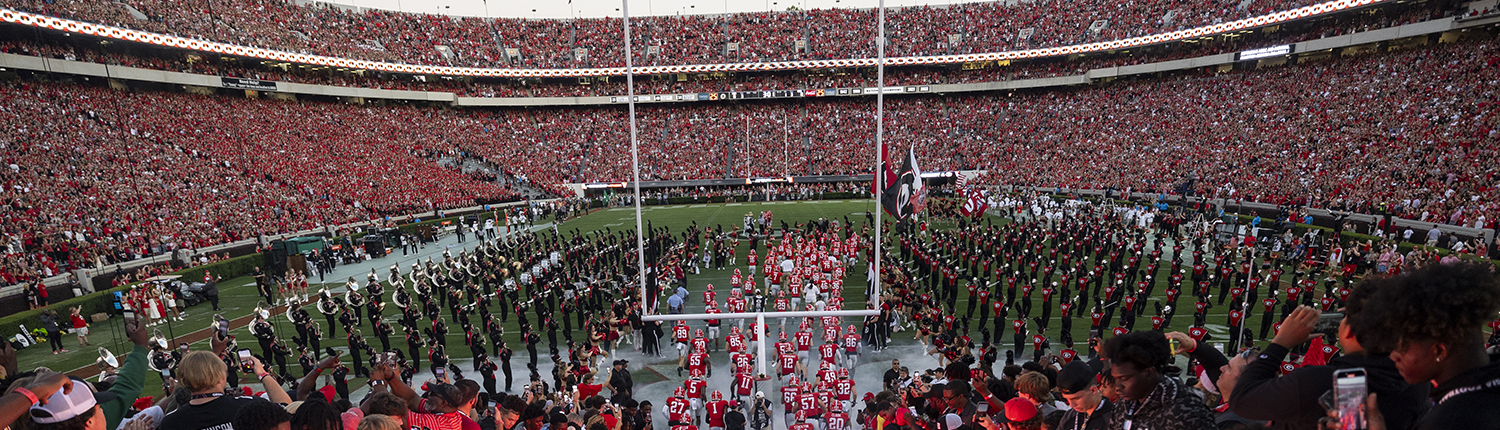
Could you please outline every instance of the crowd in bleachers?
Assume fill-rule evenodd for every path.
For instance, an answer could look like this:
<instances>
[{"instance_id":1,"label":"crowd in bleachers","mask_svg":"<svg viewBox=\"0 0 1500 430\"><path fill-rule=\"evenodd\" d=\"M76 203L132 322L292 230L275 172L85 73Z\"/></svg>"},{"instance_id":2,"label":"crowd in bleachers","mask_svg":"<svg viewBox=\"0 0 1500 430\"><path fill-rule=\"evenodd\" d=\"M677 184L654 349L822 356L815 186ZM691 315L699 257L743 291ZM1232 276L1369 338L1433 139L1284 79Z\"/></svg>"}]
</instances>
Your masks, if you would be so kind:
<instances>
[{"instance_id":1,"label":"crowd in bleachers","mask_svg":"<svg viewBox=\"0 0 1500 430\"><path fill-rule=\"evenodd\" d=\"M450 92L468 97L548 97L626 95L626 78L618 76L578 79L426 77L369 71L360 73L305 66L267 65L257 61L177 50L151 49L145 44L130 44L130 49L67 37L39 37L33 31L22 31L0 39L0 52L155 69L288 82L383 89ZM1274 32L1216 38L1189 44L1184 43L1131 52L1066 59L1042 59L1007 65L986 64L960 71L953 66L887 68L886 85L955 84L1041 78L1083 74L1091 69L1141 64L1240 51L1246 49L1383 28L1434 19L1449 13L1442 4L1423 4L1376 14L1348 14L1291 27L1283 26ZM773 73L742 73L719 76L677 75L638 76L635 85L636 94L651 94L816 88L846 88L875 86L875 69L854 69L789 71ZM754 60L749 58L735 58L736 62Z\"/></svg>"},{"instance_id":2,"label":"crowd in bleachers","mask_svg":"<svg viewBox=\"0 0 1500 430\"><path fill-rule=\"evenodd\" d=\"M272 0L192 1L133 0L121 2L94 0L24 0L10 6L21 10L136 29L258 47L345 58L450 66L555 68L624 66L623 27L618 18L543 20L515 18L484 19L378 11L355 12L337 8ZM1313 4L1312 0L1290 0L1179 2L1052 1L982 2L948 6L893 9L887 14L890 43L887 54L895 56L961 54L1056 46L1141 36L1225 22ZM876 10L868 8L634 18L637 65L664 65L876 57ZM125 4L146 15L146 21L132 17ZM517 49L518 56L508 56L504 49Z\"/></svg>"},{"instance_id":3,"label":"crowd in bleachers","mask_svg":"<svg viewBox=\"0 0 1500 430\"><path fill-rule=\"evenodd\" d=\"M162 94L131 94L87 87L22 83L0 89L0 137L6 156L0 179L3 185L6 255L0 276L7 284L52 276L74 268L96 267L185 248L192 249L253 237L358 221L386 214L409 213L515 199L514 191L443 169L413 169L438 155L437 145L461 135L447 132L440 141L433 130L454 125L439 112L410 109L368 109L332 104L308 104Z\"/></svg>"},{"instance_id":4,"label":"crowd in bleachers","mask_svg":"<svg viewBox=\"0 0 1500 430\"><path fill-rule=\"evenodd\" d=\"M371 217L504 200L517 195L506 186L446 169L416 169L459 146L555 193L561 183L629 180L631 174L628 117L623 106L458 112L432 109L355 106L99 90L83 86L22 84L6 87L5 144L15 149L7 179L9 255L5 276L10 283L166 251ZM1195 192L1257 201L1341 208L1468 225L1493 223L1493 151L1477 143L1493 138L1494 120L1482 114L1493 98L1495 49L1490 39L1342 59L1311 60L1289 67L1113 84L1084 89L1021 93L887 98L885 142L916 148L925 170L984 168L996 172L988 181L1008 184L1174 191L1190 180ZM781 102L645 106L638 111L641 172L645 180L864 173L872 156L874 100L832 98ZM104 186L123 177L154 185L125 189Z\"/></svg>"}]
</instances>

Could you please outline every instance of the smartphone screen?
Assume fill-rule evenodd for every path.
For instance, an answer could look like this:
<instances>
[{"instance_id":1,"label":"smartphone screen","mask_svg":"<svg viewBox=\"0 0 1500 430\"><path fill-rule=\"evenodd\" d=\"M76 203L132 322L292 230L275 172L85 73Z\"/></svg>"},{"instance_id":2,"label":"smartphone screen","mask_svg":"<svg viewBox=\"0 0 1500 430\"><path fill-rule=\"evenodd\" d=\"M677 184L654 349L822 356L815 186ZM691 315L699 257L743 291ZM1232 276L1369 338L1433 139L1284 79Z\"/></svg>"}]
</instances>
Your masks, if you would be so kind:
<instances>
[{"instance_id":1,"label":"smartphone screen","mask_svg":"<svg viewBox=\"0 0 1500 430\"><path fill-rule=\"evenodd\" d=\"M1339 312L1326 312L1321 315L1317 321L1314 328L1314 333L1319 334L1336 334L1341 323L1344 317L1343 313Z\"/></svg>"},{"instance_id":2,"label":"smartphone screen","mask_svg":"<svg viewBox=\"0 0 1500 430\"><path fill-rule=\"evenodd\" d=\"M248 374L252 371L252 366L251 361L252 355L250 349L239 349L238 354L241 367L241 371Z\"/></svg>"},{"instance_id":3,"label":"smartphone screen","mask_svg":"<svg viewBox=\"0 0 1500 430\"><path fill-rule=\"evenodd\" d=\"M1344 429L1362 430L1367 428L1363 405L1367 394L1366 373L1363 368L1338 369L1334 374L1335 379L1334 392L1338 410L1338 419Z\"/></svg>"},{"instance_id":4,"label":"smartphone screen","mask_svg":"<svg viewBox=\"0 0 1500 430\"><path fill-rule=\"evenodd\" d=\"M440 382L446 381L446 369L440 368L436 368L434 371L434 375L436 379Z\"/></svg>"},{"instance_id":5,"label":"smartphone screen","mask_svg":"<svg viewBox=\"0 0 1500 430\"><path fill-rule=\"evenodd\" d=\"M134 310L130 309L123 309L123 318L127 320L132 320L136 319L136 315Z\"/></svg>"}]
</instances>

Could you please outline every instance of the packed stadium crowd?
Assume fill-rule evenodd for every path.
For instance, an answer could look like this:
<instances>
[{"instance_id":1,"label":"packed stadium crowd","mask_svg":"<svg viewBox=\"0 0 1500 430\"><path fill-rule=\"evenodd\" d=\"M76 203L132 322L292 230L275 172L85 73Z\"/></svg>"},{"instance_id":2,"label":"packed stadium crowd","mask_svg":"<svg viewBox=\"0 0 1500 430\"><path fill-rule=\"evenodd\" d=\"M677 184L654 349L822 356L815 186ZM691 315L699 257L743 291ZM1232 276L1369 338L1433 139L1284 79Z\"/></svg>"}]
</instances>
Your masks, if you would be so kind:
<instances>
[{"instance_id":1,"label":"packed stadium crowd","mask_svg":"<svg viewBox=\"0 0 1500 430\"><path fill-rule=\"evenodd\" d=\"M233 2L140 0L119 3L95 0L27 1L11 4L15 9L130 28L243 45L344 58L454 66L555 68L624 66L620 19L539 20L515 18L481 19L372 10L355 12L339 8L265 0L249 0ZM1266 0L1251 2L1142 2L1125 5L1101 1L979 2L940 7L914 7L891 10L888 16L889 55L902 56L979 53L1120 39L1219 23L1310 5L1312 1ZM876 11L869 9L818 9L805 11L753 12L720 15L652 16L635 18L636 53L656 46L655 54L638 55L640 66L875 57ZM123 5L130 5L149 19L135 20ZM503 49L517 49L517 56L509 56ZM806 41L799 50L796 41Z\"/></svg>"},{"instance_id":2,"label":"packed stadium crowd","mask_svg":"<svg viewBox=\"0 0 1500 430\"><path fill-rule=\"evenodd\" d=\"M257 61L167 49L153 49L144 44L114 41L134 48L124 51L117 45L101 45L80 37L41 38L31 31L10 34L13 39L0 41L0 52L164 70L288 82L384 89L449 92L468 97L554 97L626 94L626 79L622 76L588 78L583 82L574 78L471 78L425 77L369 71L361 72L262 64ZM1349 14L1297 24L1282 25L1274 32L1220 37L1209 40L1112 55L1100 55L1074 59L1046 59L1008 65L987 64L968 70L953 70L949 67L894 67L886 70L886 85L956 84L1079 75L1095 68L1124 66L1238 51L1250 48L1346 34L1435 19L1453 13L1447 4L1394 5L1387 12L1371 14ZM836 71L796 71L772 73L743 73L712 77L691 75L680 81L676 75L638 76L634 87L637 94L647 94L819 88L846 88L875 86L876 76L874 69L849 69Z\"/></svg>"},{"instance_id":3,"label":"packed stadium crowd","mask_svg":"<svg viewBox=\"0 0 1500 430\"><path fill-rule=\"evenodd\" d=\"M372 216L514 199L514 190L443 169L410 169L459 146L553 192L560 183L629 180L629 137L626 110L619 106L462 112L105 90L82 86L22 82L6 86L8 144L30 157L6 170L11 212L11 282L108 261ZM1339 58L1301 60L1298 66L1111 84L1091 89L993 94L888 98L885 139L899 148L914 147L928 170L989 169L988 183L1171 192L1188 182L1195 193L1255 201L1391 214L1424 221L1487 226L1494 221L1493 150L1476 144L1495 135L1493 120L1481 113L1490 103L1496 56L1492 38ZM862 173L871 157L873 100L834 98L786 102L649 106L638 111L641 171L645 180ZM97 192L97 182L144 176L164 185L127 194ZM1225 132L1204 138L1204 128Z\"/></svg>"}]
</instances>

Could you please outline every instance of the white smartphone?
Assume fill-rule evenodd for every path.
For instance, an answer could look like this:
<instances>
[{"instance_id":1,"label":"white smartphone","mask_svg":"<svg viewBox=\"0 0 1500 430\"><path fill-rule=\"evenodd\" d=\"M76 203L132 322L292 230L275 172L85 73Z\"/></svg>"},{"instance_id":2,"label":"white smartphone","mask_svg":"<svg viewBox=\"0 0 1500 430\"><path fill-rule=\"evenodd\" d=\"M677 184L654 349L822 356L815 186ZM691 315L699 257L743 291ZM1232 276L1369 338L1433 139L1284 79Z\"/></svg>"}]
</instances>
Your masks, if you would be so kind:
<instances>
[{"instance_id":1,"label":"white smartphone","mask_svg":"<svg viewBox=\"0 0 1500 430\"><path fill-rule=\"evenodd\" d=\"M1362 368L1338 369L1334 375L1334 393L1338 410L1338 419L1343 430L1363 430L1367 428L1366 414L1363 406L1367 395L1366 371Z\"/></svg>"}]
</instances>

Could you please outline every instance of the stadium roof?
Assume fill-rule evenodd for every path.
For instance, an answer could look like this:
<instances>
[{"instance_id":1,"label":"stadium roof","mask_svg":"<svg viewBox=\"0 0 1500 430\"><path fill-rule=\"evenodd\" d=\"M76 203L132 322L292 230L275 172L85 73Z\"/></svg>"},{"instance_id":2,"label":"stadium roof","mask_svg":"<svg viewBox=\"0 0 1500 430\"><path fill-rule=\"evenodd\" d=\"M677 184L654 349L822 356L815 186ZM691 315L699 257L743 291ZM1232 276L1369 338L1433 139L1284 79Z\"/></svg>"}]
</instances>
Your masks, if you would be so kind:
<instances>
[{"instance_id":1,"label":"stadium roof","mask_svg":"<svg viewBox=\"0 0 1500 430\"><path fill-rule=\"evenodd\" d=\"M508 0L324 0L319 2L363 8L394 10L405 12L443 14L458 16L480 16L530 18L598 18L606 16L620 17L621 0L596 0L546 1L527 2ZM793 7L803 9L872 8L878 6L878 0L683 0L631 0L630 5L632 16L712 14L751 12L774 10L783 11ZM935 6L964 3L979 3L985 1L975 0L886 0L887 8L928 5ZM312 1L300 0L296 3L311 3Z\"/></svg>"}]
</instances>

